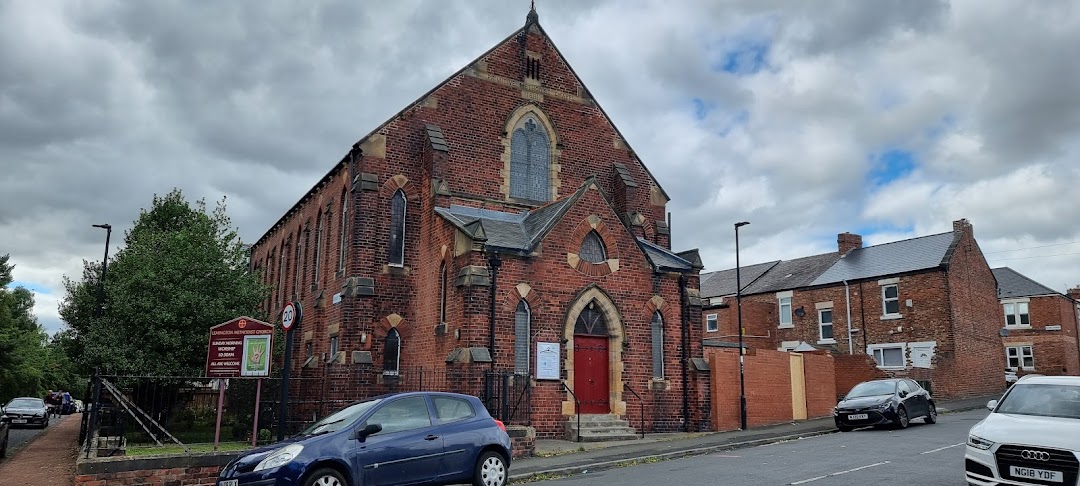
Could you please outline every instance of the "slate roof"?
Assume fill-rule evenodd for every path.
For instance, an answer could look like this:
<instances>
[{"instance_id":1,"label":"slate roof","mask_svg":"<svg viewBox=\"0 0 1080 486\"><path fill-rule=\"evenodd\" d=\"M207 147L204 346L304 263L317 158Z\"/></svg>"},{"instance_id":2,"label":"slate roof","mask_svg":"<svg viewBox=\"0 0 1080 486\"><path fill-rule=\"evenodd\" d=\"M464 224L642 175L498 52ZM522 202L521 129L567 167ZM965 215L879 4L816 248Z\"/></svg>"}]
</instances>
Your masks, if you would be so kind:
<instances>
[{"instance_id":1,"label":"slate roof","mask_svg":"<svg viewBox=\"0 0 1080 486\"><path fill-rule=\"evenodd\" d=\"M677 271L689 271L693 269L693 264L689 261L669 251L642 238L637 238L638 245L643 251L656 270Z\"/></svg>"},{"instance_id":2,"label":"slate roof","mask_svg":"<svg viewBox=\"0 0 1080 486\"><path fill-rule=\"evenodd\" d=\"M991 269L997 281L997 294L999 299L1061 294L1041 284L1040 284L1008 267Z\"/></svg>"},{"instance_id":3,"label":"slate roof","mask_svg":"<svg viewBox=\"0 0 1080 486\"><path fill-rule=\"evenodd\" d=\"M809 284L815 286L898 274L934 268L947 264L957 237L956 233L948 232L903 240L852 250Z\"/></svg>"},{"instance_id":4,"label":"slate roof","mask_svg":"<svg viewBox=\"0 0 1080 486\"><path fill-rule=\"evenodd\" d=\"M836 264L841 257L837 251L790 260L782 261L773 267L760 278L744 289L744 294L753 294L789 290L807 286L813 281Z\"/></svg>"},{"instance_id":5,"label":"slate roof","mask_svg":"<svg viewBox=\"0 0 1080 486\"><path fill-rule=\"evenodd\" d=\"M701 275L700 293L702 298L718 297L736 294L736 269L732 268ZM773 261L741 267L739 276L744 290L755 281L780 261Z\"/></svg>"}]
</instances>

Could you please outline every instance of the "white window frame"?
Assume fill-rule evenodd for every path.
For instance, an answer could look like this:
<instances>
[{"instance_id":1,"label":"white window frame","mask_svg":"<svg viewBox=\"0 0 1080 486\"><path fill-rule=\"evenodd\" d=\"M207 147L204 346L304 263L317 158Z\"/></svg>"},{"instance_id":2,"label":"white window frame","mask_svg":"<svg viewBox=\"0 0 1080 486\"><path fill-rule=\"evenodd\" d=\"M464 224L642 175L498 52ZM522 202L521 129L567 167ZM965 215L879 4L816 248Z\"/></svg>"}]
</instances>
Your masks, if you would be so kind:
<instances>
[{"instance_id":1,"label":"white window frame","mask_svg":"<svg viewBox=\"0 0 1080 486\"><path fill-rule=\"evenodd\" d=\"M706 332L718 332L718 314L706 314Z\"/></svg>"},{"instance_id":2,"label":"white window frame","mask_svg":"<svg viewBox=\"0 0 1080 486\"><path fill-rule=\"evenodd\" d=\"M835 335L835 320L832 312L832 308L820 308L818 311L819 337L818 344L836 344ZM824 324L822 318L824 312L828 312L830 315L830 321L828 324L834 333L832 338L824 338L823 331Z\"/></svg>"},{"instance_id":3,"label":"white window frame","mask_svg":"<svg viewBox=\"0 0 1080 486\"><path fill-rule=\"evenodd\" d=\"M785 292L778 292L776 296L778 300L778 328L783 329L787 329L794 328L793 317L793 291L787 291ZM786 315L787 319L787 323L783 322ZM784 312L785 304L787 308L786 314Z\"/></svg>"},{"instance_id":4,"label":"white window frame","mask_svg":"<svg viewBox=\"0 0 1080 486\"><path fill-rule=\"evenodd\" d=\"M1023 299L1010 299L1001 301L1005 321L1004 322L1007 329L1031 329L1030 303L1030 299L1025 298ZM1026 315L1028 320L1028 324L1021 324L1021 315ZM1008 321L1010 314L1014 316L1015 324L1009 324ZM1028 310L1023 314L1018 310L1022 304ZM1010 306L1014 309L1011 313L1007 310Z\"/></svg>"},{"instance_id":5,"label":"white window frame","mask_svg":"<svg viewBox=\"0 0 1080 486\"><path fill-rule=\"evenodd\" d=\"M1033 371L1036 369L1034 361L1033 344L1012 344L1005 346L1006 360L1006 366L1008 370L1015 371L1021 370L1026 371ZM1031 358L1031 366L1024 366L1024 361L1025 357ZM1010 350L1016 350L1017 355L1015 357L1010 356ZM1014 358L1017 360L1017 366L1012 366L1010 362Z\"/></svg>"},{"instance_id":6,"label":"white window frame","mask_svg":"<svg viewBox=\"0 0 1080 486\"><path fill-rule=\"evenodd\" d=\"M878 282L881 287L882 309L882 314L881 318L884 320L902 318L900 311L899 278L894 278L892 279L885 279ZM889 313L887 310L887 304L892 301L896 301L897 312L893 313ZM887 298L886 293L886 289L890 287L896 288L896 297L892 298Z\"/></svg>"},{"instance_id":7,"label":"white window frame","mask_svg":"<svg viewBox=\"0 0 1080 486\"><path fill-rule=\"evenodd\" d=\"M901 370L906 369L908 360L907 355L906 343L882 343L878 344L872 344L867 346L867 354L874 358L875 362L879 363L878 368L886 370ZM894 366L879 364L884 361L884 349L900 349L903 357L903 364L899 366ZM882 351L881 355L882 359L878 361L878 351Z\"/></svg>"}]
</instances>

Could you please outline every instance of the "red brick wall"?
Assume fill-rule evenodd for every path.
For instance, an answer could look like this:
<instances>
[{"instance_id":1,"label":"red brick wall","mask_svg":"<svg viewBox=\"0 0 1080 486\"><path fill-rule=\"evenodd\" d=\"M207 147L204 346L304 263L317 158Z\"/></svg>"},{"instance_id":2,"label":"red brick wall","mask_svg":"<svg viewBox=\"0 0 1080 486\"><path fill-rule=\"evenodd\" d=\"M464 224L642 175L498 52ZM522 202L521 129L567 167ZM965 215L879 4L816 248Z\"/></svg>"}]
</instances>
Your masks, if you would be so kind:
<instances>
[{"instance_id":1,"label":"red brick wall","mask_svg":"<svg viewBox=\"0 0 1080 486\"><path fill-rule=\"evenodd\" d=\"M1036 373L1051 375L1080 375L1080 355L1078 355L1077 329L1075 305L1072 300L1060 295L1053 296L1031 297L1029 301L1029 312L1031 329L1011 329L1008 337L1002 338L1003 346L1012 343L1032 343L1034 347ZM1062 326L1059 331L1046 330L1046 326ZM1032 372L1020 370L1017 374L1021 375Z\"/></svg>"},{"instance_id":2,"label":"red brick wall","mask_svg":"<svg viewBox=\"0 0 1080 486\"><path fill-rule=\"evenodd\" d=\"M186 468L159 469L76 475L74 481L74 486L122 486L151 485L174 486L215 486L220 467L193 467Z\"/></svg>"},{"instance_id":3,"label":"red brick wall","mask_svg":"<svg viewBox=\"0 0 1080 486\"><path fill-rule=\"evenodd\" d=\"M740 390L738 354L737 350L719 349L706 349L706 355L709 359L712 378L711 383L711 406L712 426L714 430L721 431L740 429Z\"/></svg>"},{"instance_id":4,"label":"red brick wall","mask_svg":"<svg viewBox=\"0 0 1080 486\"><path fill-rule=\"evenodd\" d=\"M834 355L835 377L835 383L833 404L835 405L836 400L845 395L857 384L865 381L882 378L887 378L891 376L877 367L876 363L871 356L863 354L850 355Z\"/></svg>"},{"instance_id":5,"label":"red brick wall","mask_svg":"<svg viewBox=\"0 0 1080 486\"><path fill-rule=\"evenodd\" d=\"M758 299L743 298L742 307L744 334L744 344L755 348L774 349L778 347L777 334L772 324L776 318L776 304L775 299L771 302ZM735 298L726 298L727 307L708 309L703 309L701 321L704 328L708 314L717 314L718 324L718 332L704 332L704 338L728 342L738 342L737 309Z\"/></svg>"},{"instance_id":6,"label":"red brick wall","mask_svg":"<svg viewBox=\"0 0 1080 486\"><path fill-rule=\"evenodd\" d=\"M488 266L482 253L473 251L454 256L455 229L434 213L434 208L460 204L516 213L530 206L507 200L502 191L505 123L510 114L527 103L537 106L556 128L557 199L571 195L591 177L607 197L620 193L618 212L597 190L589 190L528 257L504 255L496 293L496 368L513 367L513 321L519 283L529 284L538 297L530 301L534 341L561 342L569 305L583 289L595 284L604 290L619 310L630 347L623 352L624 371L621 379L643 395L649 431L676 430L689 421L692 431L707 419L707 374L688 376L690 417L683 417L683 397L680 292L677 276L654 274L631 235L639 233L666 247L669 238L657 234L655 222L665 219L666 200L638 157L625 144L597 105L577 98L585 92L546 38L528 35L528 49L542 55L543 88L550 89L540 100L523 98L521 45L513 38L379 128L365 140L365 153L356 163L356 174L373 174L374 184L361 184L349 196L350 216L360 214L358 221L349 221L347 272L336 274L340 221L340 192L348 179L348 157L336 165L325 185L320 185L252 248L253 261L276 269L265 280L279 289L266 307L276 312L292 292L293 251L287 255L288 270L282 275L267 258L292 234L294 250L297 228L309 223L313 243L318 212L330 206L330 216L324 224L322 268L317 290L312 290L313 265L309 247L298 297L304 305L304 324L294 337L296 365L303 363L302 333L312 330L315 355L329 350L328 326L340 325L340 350L346 352L346 365L330 365L343 371L357 369L350 362L351 350L371 350L375 368L382 367L382 341L392 324L385 317L395 314L404 319L396 326L402 337L401 368L446 369L445 357L455 348L488 346L488 286L448 287L447 334L435 337L439 305L439 264L446 262L450 281L467 265ZM610 258L619 258L619 270L606 275L589 275L567 265L567 253L578 249L575 231L590 215L598 215L609 230L605 242ZM533 421L541 438L561 434L561 401L569 399L557 382L539 382L533 392ZM399 186L407 195L404 268L386 267L390 197ZM650 300L655 296L663 298L665 373L670 382L664 391L651 391ZM374 278L375 297L345 297L340 304L332 304L332 295L340 291L346 277ZM688 357L701 357L700 307L690 307ZM450 148L447 154L432 152L423 127L427 124L439 125ZM358 398L367 393L358 382L327 388L325 399ZM626 165L638 188L618 191L614 162ZM628 231L619 218L626 210L645 214L644 227ZM641 410L637 401L626 393L627 415L637 417ZM432 180L444 180L452 196L433 191ZM697 275L690 275L688 288L697 289ZM385 150L375 142L385 139Z\"/></svg>"},{"instance_id":7,"label":"red brick wall","mask_svg":"<svg viewBox=\"0 0 1080 486\"><path fill-rule=\"evenodd\" d=\"M835 359L832 355L819 352L813 353L803 353L804 378L806 393L807 417L812 418L830 416L836 403Z\"/></svg>"},{"instance_id":8,"label":"red brick wall","mask_svg":"<svg viewBox=\"0 0 1080 486\"><path fill-rule=\"evenodd\" d=\"M948 287L951 306L952 329L954 336L953 346L939 346L939 362L942 366L935 365L933 391L936 396L948 398L967 397L1000 393L1004 388L1005 359L998 333L1004 324L1003 310L997 298L997 288L996 281L974 237L971 226L964 220L954 222L955 229L963 235L953 250L948 269Z\"/></svg>"}]
</instances>

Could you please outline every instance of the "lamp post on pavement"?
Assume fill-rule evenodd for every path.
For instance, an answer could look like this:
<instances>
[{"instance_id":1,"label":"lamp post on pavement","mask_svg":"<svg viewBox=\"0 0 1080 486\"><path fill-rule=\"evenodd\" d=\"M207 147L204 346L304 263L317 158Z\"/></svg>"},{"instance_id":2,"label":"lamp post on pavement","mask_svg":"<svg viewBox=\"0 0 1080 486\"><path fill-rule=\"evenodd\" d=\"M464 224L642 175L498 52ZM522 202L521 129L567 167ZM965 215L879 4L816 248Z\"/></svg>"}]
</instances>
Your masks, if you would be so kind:
<instances>
[{"instance_id":1,"label":"lamp post on pavement","mask_svg":"<svg viewBox=\"0 0 1080 486\"><path fill-rule=\"evenodd\" d=\"M745 350L743 342L743 337L744 333L742 321L741 304L741 271L739 259L739 227L751 224L746 221L735 223L736 263L736 283L737 317L739 348L740 355L739 360L740 400L740 421L742 430L747 430L747 405L745 391L744 366L744 360Z\"/></svg>"},{"instance_id":2,"label":"lamp post on pavement","mask_svg":"<svg viewBox=\"0 0 1080 486\"><path fill-rule=\"evenodd\" d=\"M111 233L112 228L110 224L94 224L93 227L105 229L107 233L105 245L105 252L98 289L96 316L101 317L104 313L104 283L106 274Z\"/></svg>"}]
</instances>

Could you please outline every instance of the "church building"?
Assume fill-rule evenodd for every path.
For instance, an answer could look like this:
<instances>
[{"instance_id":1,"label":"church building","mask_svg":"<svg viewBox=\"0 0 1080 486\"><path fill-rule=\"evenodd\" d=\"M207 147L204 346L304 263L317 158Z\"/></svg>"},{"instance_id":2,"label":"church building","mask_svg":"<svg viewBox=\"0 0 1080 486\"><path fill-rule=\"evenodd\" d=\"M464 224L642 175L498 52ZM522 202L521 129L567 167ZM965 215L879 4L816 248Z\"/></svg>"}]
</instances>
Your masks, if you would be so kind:
<instances>
[{"instance_id":1,"label":"church building","mask_svg":"<svg viewBox=\"0 0 1080 486\"><path fill-rule=\"evenodd\" d=\"M708 429L709 371L703 356L699 272L702 266L696 250L672 252L666 192L623 137L541 27L535 10L530 10L525 25L363 137L251 247L252 266L273 290L264 307L275 316L288 301L300 303L303 320L293 334L291 397L296 403L291 420L310 421L350 402L389 391L426 390L458 391L482 397L492 414L508 423L533 427L538 437L562 437L578 432L573 420L579 412L586 423L620 423L626 434Z\"/></svg>"}]
</instances>

